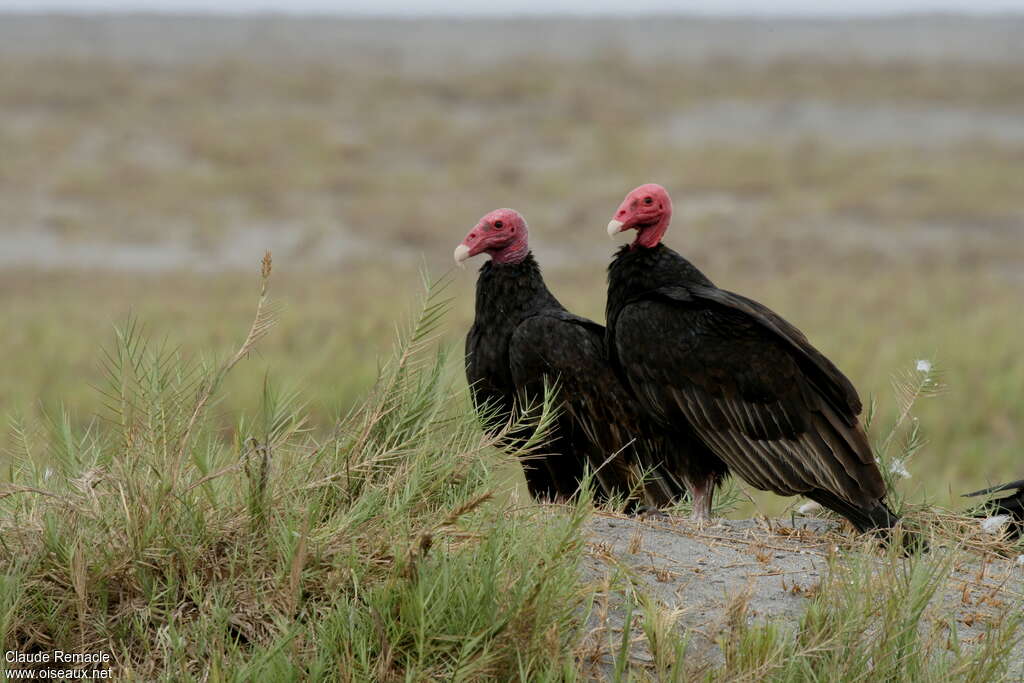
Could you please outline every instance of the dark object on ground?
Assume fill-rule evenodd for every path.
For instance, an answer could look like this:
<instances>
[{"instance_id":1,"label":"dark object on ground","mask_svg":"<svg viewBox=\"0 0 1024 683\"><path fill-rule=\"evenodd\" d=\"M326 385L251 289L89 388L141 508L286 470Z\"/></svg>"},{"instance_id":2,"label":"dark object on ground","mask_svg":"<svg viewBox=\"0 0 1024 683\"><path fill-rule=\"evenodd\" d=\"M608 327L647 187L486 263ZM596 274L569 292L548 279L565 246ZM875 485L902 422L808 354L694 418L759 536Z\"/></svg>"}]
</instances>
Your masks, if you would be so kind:
<instances>
[{"instance_id":1,"label":"dark object on ground","mask_svg":"<svg viewBox=\"0 0 1024 683\"><path fill-rule=\"evenodd\" d=\"M714 482L728 469L756 488L783 495L803 495L846 517L860 531L891 528L899 519L885 504L886 487L859 419L862 406L853 384L792 325L760 303L718 288L684 257L660 243L671 219L671 200L663 187L651 184L638 187L627 195L608 227L610 235L630 228L639 231L635 242L620 249L608 269L607 342L611 363L653 419L666 430L693 430L713 453L688 468L705 479L695 490L710 499Z\"/></svg>"},{"instance_id":2,"label":"dark object on ground","mask_svg":"<svg viewBox=\"0 0 1024 683\"><path fill-rule=\"evenodd\" d=\"M971 511L973 515L979 517L986 517L1000 515L1009 515L1013 521L1007 527L1008 538L1015 539L1024 537L1024 479L1012 482L964 494L963 497L972 497L985 496L1008 491L1014 491L1011 495L991 499L984 504Z\"/></svg>"},{"instance_id":3,"label":"dark object on ground","mask_svg":"<svg viewBox=\"0 0 1024 683\"><path fill-rule=\"evenodd\" d=\"M495 414L490 430L502 428L512 410L542 404L546 384L557 387L561 412L546 444L541 447L538 456L522 462L530 494L540 500L568 500L575 495L587 465L595 474L595 497L600 502L638 490L642 493L631 502L633 506L665 507L679 501L686 489L660 466L668 451L666 441L652 432L605 360L603 326L568 312L546 287L539 267L528 248L527 226L521 215L507 208L487 213L454 252L457 263L484 251L493 258L482 266L477 283L475 319L466 339L466 372L477 411L489 407ZM512 435L517 441L529 439L532 429ZM649 477L645 486L639 486L645 471Z\"/></svg>"}]
</instances>

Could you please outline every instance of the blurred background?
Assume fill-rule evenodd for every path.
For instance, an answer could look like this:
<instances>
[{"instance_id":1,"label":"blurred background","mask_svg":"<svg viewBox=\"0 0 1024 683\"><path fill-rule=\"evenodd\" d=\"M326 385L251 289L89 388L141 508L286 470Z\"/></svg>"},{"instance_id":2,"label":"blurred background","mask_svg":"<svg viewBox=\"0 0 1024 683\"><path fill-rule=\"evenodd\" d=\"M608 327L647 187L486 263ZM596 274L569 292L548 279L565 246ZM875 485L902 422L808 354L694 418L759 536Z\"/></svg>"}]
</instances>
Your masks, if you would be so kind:
<instances>
[{"instance_id":1,"label":"blurred background","mask_svg":"<svg viewBox=\"0 0 1024 683\"><path fill-rule=\"evenodd\" d=\"M434 5L220 3L229 14L191 14L200 4L125 2L0 2L0 412L46 428L42 414L67 410L79 425L90 422L100 406L101 350L130 314L140 318L151 337L191 357L225 355L239 344L253 313L261 255L274 251L273 297L281 306L280 325L232 378L221 409L226 419L257 404L264 375L302 392L318 430L361 397L420 292L420 266L439 276L451 268L451 251L482 214L501 205L519 209L530 221L533 249L554 292L577 313L603 321L605 267L615 247L603 229L625 192L642 182L657 181L672 191L677 213L666 242L700 266L718 285L755 297L798 325L877 405L876 436L896 417L891 378L926 358L941 368L948 391L915 409L929 445L908 464L907 492L958 506L953 494L1024 474L1024 14L1010 3L869 3L853 7L787 3L630 3L631 16L620 16L612 2L596 5L602 16L583 14L581 3L499 3L478 17L472 4L455 0ZM472 318L476 262L455 275L446 338L459 347ZM768 498L762 509L777 513L788 501Z\"/></svg>"}]
</instances>

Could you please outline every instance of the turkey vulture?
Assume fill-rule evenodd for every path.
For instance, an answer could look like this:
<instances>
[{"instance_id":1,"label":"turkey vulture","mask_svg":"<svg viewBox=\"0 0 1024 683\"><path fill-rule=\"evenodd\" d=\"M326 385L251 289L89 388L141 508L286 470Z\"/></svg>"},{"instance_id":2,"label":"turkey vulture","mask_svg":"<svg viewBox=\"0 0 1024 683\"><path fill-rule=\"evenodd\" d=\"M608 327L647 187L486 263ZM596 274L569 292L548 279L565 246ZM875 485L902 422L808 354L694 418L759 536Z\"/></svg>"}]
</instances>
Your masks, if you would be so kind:
<instances>
[{"instance_id":1,"label":"turkey vulture","mask_svg":"<svg viewBox=\"0 0 1024 683\"><path fill-rule=\"evenodd\" d=\"M466 339L466 374L477 411L486 405L508 416L514 408L542 402L546 383L557 388L561 411L544 450L545 456L522 462L529 491L536 500L566 500L573 497L587 464L595 474L597 500L605 501L613 494L628 494L640 480L641 469L653 473L643 490L645 504L661 508L679 499L686 490L671 477L658 474L658 460L667 452L658 436L642 431L642 419L604 357L604 328L595 322L569 313L549 291L528 246L528 227L521 214L510 209L499 209L486 214L453 252L457 264L484 251L492 257L482 265L476 287L475 319Z\"/></svg>"},{"instance_id":2,"label":"turkey vulture","mask_svg":"<svg viewBox=\"0 0 1024 683\"><path fill-rule=\"evenodd\" d=\"M608 269L607 344L610 361L651 418L667 430L690 427L729 469L755 488L783 495L802 495L844 516L860 531L889 528L899 520L885 504L886 489L864 430L858 420L862 405L853 384L792 325L760 303L717 287L688 260L661 243L671 219L672 203L664 187L647 183L629 192L607 227L609 235L636 229L636 240L618 251Z\"/></svg>"},{"instance_id":3,"label":"turkey vulture","mask_svg":"<svg viewBox=\"0 0 1024 683\"><path fill-rule=\"evenodd\" d=\"M1024 532L1024 479L966 494L965 497L983 496L1006 491L1015 491L1011 495L991 499L979 510L974 513L976 516L985 517L1000 515L1007 515L1014 521L1010 524L1008 534L1010 538L1020 538Z\"/></svg>"}]
</instances>

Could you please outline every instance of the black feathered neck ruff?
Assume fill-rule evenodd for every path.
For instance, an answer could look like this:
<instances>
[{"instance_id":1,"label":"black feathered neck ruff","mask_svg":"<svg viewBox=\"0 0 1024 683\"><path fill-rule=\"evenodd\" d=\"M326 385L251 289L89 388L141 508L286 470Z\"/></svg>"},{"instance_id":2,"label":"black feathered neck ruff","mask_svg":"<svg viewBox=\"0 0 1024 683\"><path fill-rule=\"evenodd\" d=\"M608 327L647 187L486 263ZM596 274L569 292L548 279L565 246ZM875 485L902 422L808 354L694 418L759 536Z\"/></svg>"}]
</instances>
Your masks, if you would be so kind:
<instances>
[{"instance_id":1,"label":"black feathered neck ruff","mask_svg":"<svg viewBox=\"0 0 1024 683\"><path fill-rule=\"evenodd\" d=\"M502 327L506 325L515 326L527 315L546 308L563 308L546 287L539 265L530 252L520 262L497 264L489 260L480 268L476 289L476 320Z\"/></svg>"},{"instance_id":2,"label":"black feathered neck ruff","mask_svg":"<svg viewBox=\"0 0 1024 683\"><path fill-rule=\"evenodd\" d=\"M685 287L689 285L713 286L712 282L697 268L680 254L660 242L659 244L650 248L626 244L619 248L608 268L608 305L610 311L614 302L617 308L625 303L631 297L662 287Z\"/></svg>"}]
</instances>

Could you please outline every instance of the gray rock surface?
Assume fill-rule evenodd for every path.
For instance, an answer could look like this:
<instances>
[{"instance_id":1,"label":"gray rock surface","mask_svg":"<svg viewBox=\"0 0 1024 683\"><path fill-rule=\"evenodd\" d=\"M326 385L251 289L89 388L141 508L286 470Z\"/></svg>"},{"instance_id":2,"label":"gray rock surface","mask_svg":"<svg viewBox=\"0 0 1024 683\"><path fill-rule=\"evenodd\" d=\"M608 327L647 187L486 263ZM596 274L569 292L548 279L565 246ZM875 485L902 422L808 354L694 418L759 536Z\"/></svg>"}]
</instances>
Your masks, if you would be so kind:
<instances>
[{"instance_id":1,"label":"gray rock surface","mask_svg":"<svg viewBox=\"0 0 1024 683\"><path fill-rule=\"evenodd\" d=\"M637 519L596 513L588 529L590 541L583 569L585 579L610 587L607 604L597 606L590 617L591 637L595 644L594 676L609 677L616 643L620 643L625 614L622 586L627 581L670 611L677 610L679 628L691 635L687 656L697 668L722 663L719 640L728 636L730 619L746 619L748 623L771 620L784 627L795 628L829 571L828 558L833 553L840 563L857 552L850 543L856 541L838 521L810 518L787 520L720 520L702 527L686 519L663 517ZM986 628L1002 612L1024 608L1024 568L1010 560L990 555L957 554L949 578L928 607L939 621L955 619L960 643L982 642ZM653 661L641 628L634 628L630 665L643 668ZM1024 673L1024 646L1017 648L1014 666L1017 681ZM949 547L932 547L931 557L952 557ZM880 564L890 561L880 552L868 558ZM598 642L608 645L600 655Z\"/></svg>"}]
</instances>

